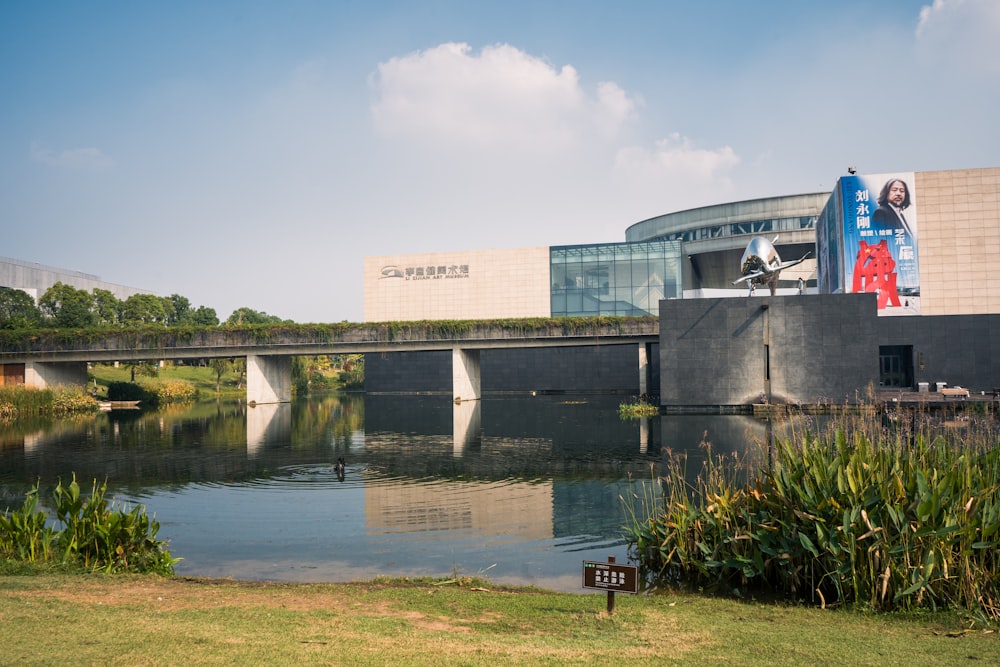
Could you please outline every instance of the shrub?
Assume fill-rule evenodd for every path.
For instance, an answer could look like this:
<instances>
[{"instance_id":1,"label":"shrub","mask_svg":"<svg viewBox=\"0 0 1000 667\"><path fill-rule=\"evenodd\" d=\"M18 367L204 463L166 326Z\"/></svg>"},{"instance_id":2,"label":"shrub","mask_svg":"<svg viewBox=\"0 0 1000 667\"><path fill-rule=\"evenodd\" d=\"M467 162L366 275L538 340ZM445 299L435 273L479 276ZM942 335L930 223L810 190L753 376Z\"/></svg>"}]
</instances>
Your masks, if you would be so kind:
<instances>
[{"instance_id":1,"label":"shrub","mask_svg":"<svg viewBox=\"0 0 1000 667\"><path fill-rule=\"evenodd\" d=\"M364 389L364 367L361 366L340 372L338 378L343 389Z\"/></svg>"},{"instance_id":2,"label":"shrub","mask_svg":"<svg viewBox=\"0 0 1000 667\"><path fill-rule=\"evenodd\" d=\"M152 396L144 387L138 384L130 382L109 382L107 388L107 395L109 400L114 401L136 401L149 402Z\"/></svg>"},{"instance_id":3,"label":"shrub","mask_svg":"<svg viewBox=\"0 0 1000 667\"><path fill-rule=\"evenodd\" d=\"M197 398L197 389L189 382L178 380L167 380L167 381L145 384L143 388L155 397L155 404L164 404L193 401Z\"/></svg>"},{"instance_id":4,"label":"shrub","mask_svg":"<svg viewBox=\"0 0 1000 667\"><path fill-rule=\"evenodd\" d=\"M197 397L197 390L191 383L180 380L167 380L165 381L150 381L141 383L121 382L112 382L108 384L108 399L114 401L140 401L143 405L152 406L181 402L194 401Z\"/></svg>"},{"instance_id":5,"label":"shrub","mask_svg":"<svg viewBox=\"0 0 1000 667\"><path fill-rule=\"evenodd\" d=\"M56 387L52 393L52 413L58 416L75 413L86 412L95 412L100 408L97 399L79 387Z\"/></svg>"}]
</instances>

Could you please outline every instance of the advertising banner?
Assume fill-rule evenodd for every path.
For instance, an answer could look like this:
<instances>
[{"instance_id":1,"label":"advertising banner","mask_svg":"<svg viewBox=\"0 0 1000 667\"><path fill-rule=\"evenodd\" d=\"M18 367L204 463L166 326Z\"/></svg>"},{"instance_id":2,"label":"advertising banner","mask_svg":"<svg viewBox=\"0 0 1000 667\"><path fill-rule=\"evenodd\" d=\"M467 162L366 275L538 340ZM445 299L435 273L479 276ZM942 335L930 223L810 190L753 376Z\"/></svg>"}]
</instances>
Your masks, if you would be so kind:
<instances>
[{"instance_id":1,"label":"advertising banner","mask_svg":"<svg viewBox=\"0 0 1000 667\"><path fill-rule=\"evenodd\" d=\"M843 221L843 276L845 292L876 292L879 315L907 315L919 313L920 290L919 285L917 208L913 172L892 174L844 176L840 180Z\"/></svg>"}]
</instances>

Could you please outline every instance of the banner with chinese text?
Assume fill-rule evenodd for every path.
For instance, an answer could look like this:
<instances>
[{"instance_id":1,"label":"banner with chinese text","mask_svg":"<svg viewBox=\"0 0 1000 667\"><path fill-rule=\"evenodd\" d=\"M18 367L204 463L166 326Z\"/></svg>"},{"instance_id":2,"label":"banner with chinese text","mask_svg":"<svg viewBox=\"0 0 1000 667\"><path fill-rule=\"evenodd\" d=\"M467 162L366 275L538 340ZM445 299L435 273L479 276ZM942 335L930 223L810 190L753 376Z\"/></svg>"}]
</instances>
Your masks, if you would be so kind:
<instances>
[{"instance_id":1,"label":"banner with chinese text","mask_svg":"<svg viewBox=\"0 0 1000 667\"><path fill-rule=\"evenodd\" d=\"M877 294L879 315L906 315L919 313L920 292L919 285L917 207L913 172L904 173L842 177L840 181L843 222L843 283L845 292L873 292Z\"/></svg>"}]
</instances>

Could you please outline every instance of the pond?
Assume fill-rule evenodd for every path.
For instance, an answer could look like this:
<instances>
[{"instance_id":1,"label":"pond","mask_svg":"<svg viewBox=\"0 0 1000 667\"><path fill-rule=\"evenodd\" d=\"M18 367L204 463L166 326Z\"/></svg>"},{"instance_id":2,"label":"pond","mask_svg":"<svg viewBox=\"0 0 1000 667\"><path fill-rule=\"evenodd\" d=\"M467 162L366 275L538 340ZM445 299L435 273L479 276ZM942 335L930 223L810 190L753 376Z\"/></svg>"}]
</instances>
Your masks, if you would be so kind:
<instances>
[{"instance_id":1,"label":"pond","mask_svg":"<svg viewBox=\"0 0 1000 667\"><path fill-rule=\"evenodd\" d=\"M657 473L667 451L688 451L697 458L704 455L699 443L708 438L715 452L741 451L747 442L766 437L763 422L739 416L669 416L623 420L617 413L620 396L509 396L455 405L448 397L345 394L297 399L289 404L249 407L240 402L204 402L152 411L120 410L44 424L7 426L0 433L0 508L19 506L28 487L40 481L45 501L58 480L75 476L86 491L94 479L108 482L109 495L122 502L143 504L161 524L159 538L168 540L178 575L276 581L339 582L386 576L479 576L501 583L579 592L582 560L628 559L622 533L625 517L619 496ZM335 465L343 458L342 475Z\"/></svg>"}]
</instances>

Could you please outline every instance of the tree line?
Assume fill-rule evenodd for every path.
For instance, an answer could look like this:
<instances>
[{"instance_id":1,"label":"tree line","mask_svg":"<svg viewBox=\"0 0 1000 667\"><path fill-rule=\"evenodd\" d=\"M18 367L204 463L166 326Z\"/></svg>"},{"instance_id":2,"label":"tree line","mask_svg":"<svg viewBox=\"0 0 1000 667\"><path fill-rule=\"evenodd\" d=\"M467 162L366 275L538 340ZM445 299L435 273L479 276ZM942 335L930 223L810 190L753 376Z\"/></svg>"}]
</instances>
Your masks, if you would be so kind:
<instances>
[{"instance_id":1,"label":"tree line","mask_svg":"<svg viewBox=\"0 0 1000 667\"><path fill-rule=\"evenodd\" d=\"M20 289L0 288L0 329L63 328L115 327L159 325L167 327L180 326L217 326L221 323L214 308L203 306L193 307L189 299L178 294L162 297L151 294L135 294L123 300L118 298L108 290L96 288L89 292L58 281L44 292L36 304L31 295ZM234 311L224 323L228 325L290 323L290 321L242 306Z\"/></svg>"}]
</instances>

